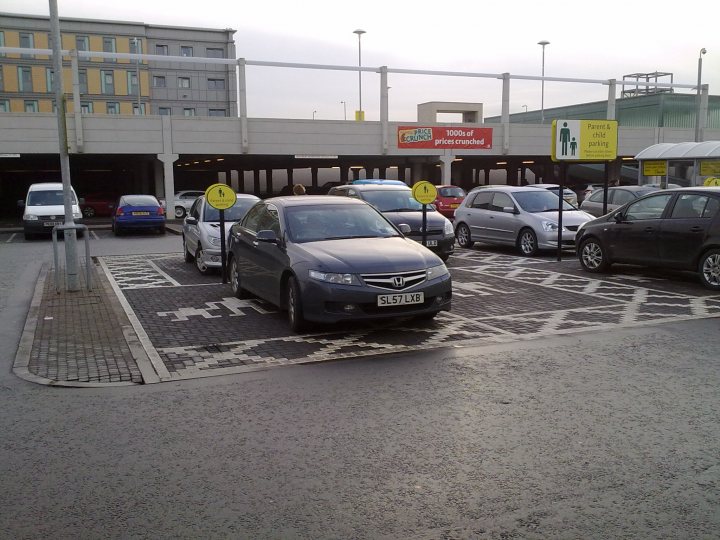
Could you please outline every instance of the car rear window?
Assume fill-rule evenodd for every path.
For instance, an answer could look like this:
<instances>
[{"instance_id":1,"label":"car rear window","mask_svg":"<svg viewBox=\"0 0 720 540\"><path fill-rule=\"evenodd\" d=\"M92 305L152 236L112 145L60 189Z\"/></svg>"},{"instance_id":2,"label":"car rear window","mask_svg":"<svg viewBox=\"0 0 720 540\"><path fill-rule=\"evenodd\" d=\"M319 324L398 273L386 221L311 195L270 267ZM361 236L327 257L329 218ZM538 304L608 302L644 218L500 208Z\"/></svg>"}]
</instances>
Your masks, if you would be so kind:
<instances>
[{"instance_id":1,"label":"car rear window","mask_svg":"<svg viewBox=\"0 0 720 540\"><path fill-rule=\"evenodd\" d=\"M465 193L463 189L458 187L450 187L448 188L440 188L438 191L440 196L445 197L464 197Z\"/></svg>"},{"instance_id":2,"label":"car rear window","mask_svg":"<svg viewBox=\"0 0 720 540\"><path fill-rule=\"evenodd\" d=\"M377 208L380 212L387 212L418 211L422 211L422 204L415 200L412 196L412 192L410 189L404 190L379 190L375 191L371 190L363 191L362 195L365 200Z\"/></svg>"},{"instance_id":3,"label":"car rear window","mask_svg":"<svg viewBox=\"0 0 720 540\"><path fill-rule=\"evenodd\" d=\"M157 200L154 196L146 195L126 195L128 196L123 196L120 202L121 205L138 206L159 206L159 202Z\"/></svg>"}]
</instances>

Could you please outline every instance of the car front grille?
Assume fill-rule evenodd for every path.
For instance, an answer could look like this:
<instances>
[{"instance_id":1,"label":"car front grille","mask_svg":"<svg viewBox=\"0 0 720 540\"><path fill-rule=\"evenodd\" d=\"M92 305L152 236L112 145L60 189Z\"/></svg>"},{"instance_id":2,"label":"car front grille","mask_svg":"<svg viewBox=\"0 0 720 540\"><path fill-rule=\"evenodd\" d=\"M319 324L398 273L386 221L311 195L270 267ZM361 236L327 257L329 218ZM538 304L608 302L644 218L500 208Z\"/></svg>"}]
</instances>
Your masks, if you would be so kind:
<instances>
[{"instance_id":1,"label":"car front grille","mask_svg":"<svg viewBox=\"0 0 720 540\"><path fill-rule=\"evenodd\" d=\"M427 273L424 269L419 271L377 274L362 274L361 277L364 283L369 286L392 291L402 291L414 287L427 280Z\"/></svg>"}]
</instances>

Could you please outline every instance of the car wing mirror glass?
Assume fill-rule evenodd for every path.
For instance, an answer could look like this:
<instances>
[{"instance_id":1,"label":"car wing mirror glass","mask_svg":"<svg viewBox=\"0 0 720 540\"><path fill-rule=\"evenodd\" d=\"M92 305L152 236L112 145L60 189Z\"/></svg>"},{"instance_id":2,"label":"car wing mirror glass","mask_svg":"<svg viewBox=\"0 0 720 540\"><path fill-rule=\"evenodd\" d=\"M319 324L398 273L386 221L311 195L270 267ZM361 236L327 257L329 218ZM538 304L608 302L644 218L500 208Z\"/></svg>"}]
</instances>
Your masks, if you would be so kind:
<instances>
[{"instance_id":1,"label":"car wing mirror glass","mask_svg":"<svg viewBox=\"0 0 720 540\"><path fill-rule=\"evenodd\" d=\"M623 214L622 212L618 212L614 214L614 220L618 223L620 223L625 219Z\"/></svg>"},{"instance_id":2,"label":"car wing mirror glass","mask_svg":"<svg viewBox=\"0 0 720 540\"><path fill-rule=\"evenodd\" d=\"M198 219L197 218L192 216L189 216L185 218L186 223L190 225L195 225L198 223Z\"/></svg>"},{"instance_id":3,"label":"car wing mirror glass","mask_svg":"<svg viewBox=\"0 0 720 540\"><path fill-rule=\"evenodd\" d=\"M513 214L517 213L516 208L512 206L508 206L510 207L503 207L502 211L506 213L510 213Z\"/></svg>"},{"instance_id":4,"label":"car wing mirror glass","mask_svg":"<svg viewBox=\"0 0 720 540\"><path fill-rule=\"evenodd\" d=\"M257 232L256 240L260 242L273 243L278 244L278 238L275 232L271 230L261 230Z\"/></svg>"},{"instance_id":5,"label":"car wing mirror glass","mask_svg":"<svg viewBox=\"0 0 720 540\"><path fill-rule=\"evenodd\" d=\"M81 197L79 199L79 204L85 204L85 198Z\"/></svg>"},{"instance_id":6,"label":"car wing mirror glass","mask_svg":"<svg viewBox=\"0 0 720 540\"><path fill-rule=\"evenodd\" d=\"M398 225L398 228L402 234L406 235L410 234L411 230L411 226L405 223L402 223Z\"/></svg>"},{"instance_id":7,"label":"car wing mirror glass","mask_svg":"<svg viewBox=\"0 0 720 540\"><path fill-rule=\"evenodd\" d=\"M17 206L21 208L25 207L25 201L23 200L18 200L17 202Z\"/></svg>"}]
</instances>

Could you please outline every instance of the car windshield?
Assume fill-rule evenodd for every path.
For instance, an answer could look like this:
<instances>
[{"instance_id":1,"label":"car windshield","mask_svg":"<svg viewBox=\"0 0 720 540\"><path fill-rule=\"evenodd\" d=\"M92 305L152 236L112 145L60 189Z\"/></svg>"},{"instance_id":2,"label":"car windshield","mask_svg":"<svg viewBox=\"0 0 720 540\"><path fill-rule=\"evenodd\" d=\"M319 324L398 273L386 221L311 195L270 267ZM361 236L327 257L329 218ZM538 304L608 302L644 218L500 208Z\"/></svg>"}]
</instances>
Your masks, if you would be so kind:
<instances>
[{"instance_id":1,"label":"car windshield","mask_svg":"<svg viewBox=\"0 0 720 540\"><path fill-rule=\"evenodd\" d=\"M120 202L120 206L128 205L129 206L160 206L156 198L152 196L146 195L129 195L127 196L123 196Z\"/></svg>"},{"instance_id":2,"label":"car windshield","mask_svg":"<svg viewBox=\"0 0 720 540\"><path fill-rule=\"evenodd\" d=\"M374 206L381 212L413 212L422 210L422 204L415 200L412 196L412 190L399 189L397 190L391 190L363 191L363 198L368 202Z\"/></svg>"},{"instance_id":3,"label":"car windshield","mask_svg":"<svg viewBox=\"0 0 720 540\"><path fill-rule=\"evenodd\" d=\"M458 187L452 187L450 188L440 188L438 191L440 196L445 197L465 197L465 193L464 190Z\"/></svg>"},{"instance_id":4,"label":"car windshield","mask_svg":"<svg viewBox=\"0 0 720 540\"><path fill-rule=\"evenodd\" d=\"M559 206L559 198L556 193L546 190L531 191L514 192L513 195L519 205L525 212L536 213L552 211L557 211ZM575 207L563 200L563 210L576 210Z\"/></svg>"},{"instance_id":5,"label":"car windshield","mask_svg":"<svg viewBox=\"0 0 720 540\"><path fill-rule=\"evenodd\" d=\"M45 191L31 191L28 195L27 206L40 206L63 205L64 203L62 190L47 190ZM73 192L72 195L72 203L77 205L77 201Z\"/></svg>"},{"instance_id":6,"label":"car windshield","mask_svg":"<svg viewBox=\"0 0 720 540\"><path fill-rule=\"evenodd\" d=\"M259 199L251 198L238 198L236 203L230 208L224 210L224 219L227 221L238 221L242 219L248 211ZM204 219L205 222L220 222L220 211L205 202Z\"/></svg>"},{"instance_id":7,"label":"car windshield","mask_svg":"<svg viewBox=\"0 0 720 540\"><path fill-rule=\"evenodd\" d=\"M287 233L293 242L298 243L326 240L332 240L356 238L370 238L399 236L398 232L387 219L370 206L364 205L325 205L309 206L304 205L287 208L285 217Z\"/></svg>"}]
</instances>

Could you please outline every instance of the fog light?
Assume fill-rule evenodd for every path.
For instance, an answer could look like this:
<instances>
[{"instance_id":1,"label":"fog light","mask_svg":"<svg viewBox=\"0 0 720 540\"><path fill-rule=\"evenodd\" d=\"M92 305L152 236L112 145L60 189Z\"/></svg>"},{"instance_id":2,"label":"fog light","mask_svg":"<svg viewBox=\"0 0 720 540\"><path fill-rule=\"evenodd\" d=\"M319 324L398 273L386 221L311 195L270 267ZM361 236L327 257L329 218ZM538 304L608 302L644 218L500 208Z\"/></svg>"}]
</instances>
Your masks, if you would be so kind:
<instances>
[{"instance_id":1,"label":"fog light","mask_svg":"<svg viewBox=\"0 0 720 540\"><path fill-rule=\"evenodd\" d=\"M211 262L220 262L220 260L221 258L217 256L211 256L210 259Z\"/></svg>"},{"instance_id":2,"label":"fog light","mask_svg":"<svg viewBox=\"0 0 720 540\"><path fill-rule=\"evenodd\" d=\"M443 300L443 297L441 296L437 296L435 300L437 304L441 304Z\"/></svg>"},{"instance_id":3,"label":"fog light","mask_svg":"<svg viewBox=\"0 0 720 540\"><path fill-rule=\"evenodd\" d=\"M357 306L353 304L348 304L343 307L343 311L347 313L351 313L356 311L357 310Z\"/></svg>"}]
</instances>

